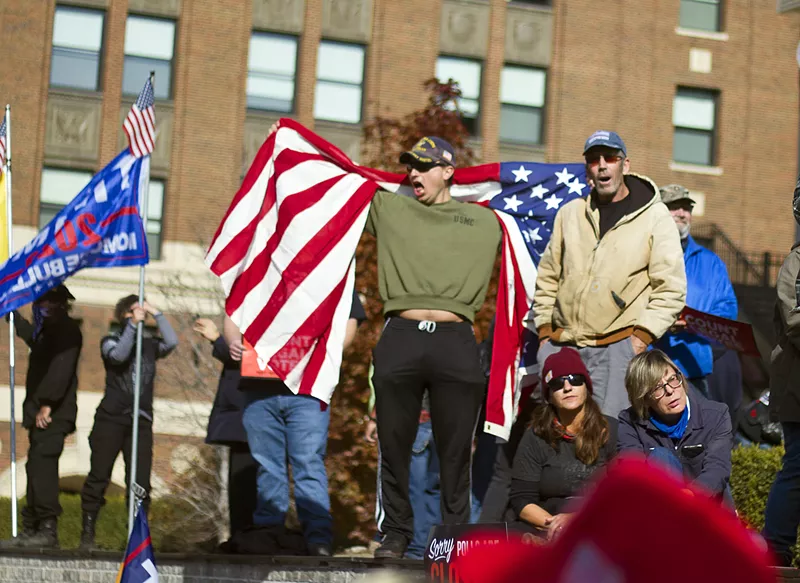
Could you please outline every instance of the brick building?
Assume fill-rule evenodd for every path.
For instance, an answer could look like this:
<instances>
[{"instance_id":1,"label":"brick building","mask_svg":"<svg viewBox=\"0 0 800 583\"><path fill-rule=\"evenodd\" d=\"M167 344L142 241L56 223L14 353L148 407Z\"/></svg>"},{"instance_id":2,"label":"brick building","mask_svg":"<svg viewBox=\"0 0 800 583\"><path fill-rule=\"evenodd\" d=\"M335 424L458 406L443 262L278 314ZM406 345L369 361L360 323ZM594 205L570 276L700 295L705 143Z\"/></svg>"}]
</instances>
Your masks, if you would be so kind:
<instances>
[{"instance_id":1,"label":"brick building","mask_svg":"<svg viewBox=\"0 0 800 583\"><path fill-rule=\"evenodd\" d=\"M125 145L121 122L150 69L156 70L158 141L153 160L149 231L152 261L148 269L148 293L153 302L175 313L217 313L220 294L201 262L204 249L271 123L283 115L294 117L359 159L362 123L377 115L400 116L423 105L422 81L434 76L455 78L462 86L465 118L481 160L577 161L585 138L597 128L618 130L627 142L634 170L648 175L658 183L680 182L694 192L699 220L717 225L738 248L749 253L787 250L796 236L788 202L798 169L798 75L795 57L800 21L796 12L779 13L772 0L526 0L4 0L0 6L0 100L13 104L14 240L23 244ZM107 332L115 299L136 290L136 269L85 270L69 281L83 325L85 345L80 371L81 394L79 430L66 451L63 473L77 478L88 470L88 434L103 382L98 340ZM191 404L177 374L158 383L156 483L166 483L181 460L173 459L177 436L192 450L202 439L202 429L181 417L186 407L205 415L208 403ZM0 472L9 466L5 427L0 426ZM192 354L170 357L179 371ZM26 436L20 431L19 460L24 461ZM18 370L25 372L25 351L20 343ZM0 492L7 493L8 472L0 475ZM8 401L8 387L0 391L0 404ZM780 7L788 11L795 2L783 0ZM7 427L7 409L0 419Z\"/></svg>"}]
</instances>

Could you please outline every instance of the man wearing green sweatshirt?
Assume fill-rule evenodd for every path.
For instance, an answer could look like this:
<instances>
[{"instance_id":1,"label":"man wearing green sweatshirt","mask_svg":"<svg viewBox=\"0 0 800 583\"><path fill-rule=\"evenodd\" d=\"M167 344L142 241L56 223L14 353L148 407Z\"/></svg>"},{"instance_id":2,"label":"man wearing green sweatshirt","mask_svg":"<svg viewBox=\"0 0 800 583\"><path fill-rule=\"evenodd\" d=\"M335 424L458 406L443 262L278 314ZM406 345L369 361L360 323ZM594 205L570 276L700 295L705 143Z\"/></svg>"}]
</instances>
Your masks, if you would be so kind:
<instances>
[{"instance_id":1,"label":"man wearing green sweatshirt","mask_svg":"<svg viewBox=\"0 0 800 583\"><path fill-rule=\"evenodd\" d=\"M453 146L439 137L425 137L399 159L406 166L414 197L379 191L374 197L365 229L377 238L379 292L384 304L385 326L380 340L374 350L374 376L377 422L381 459L381 501L385 515L381 527L386 536L374 556L381 558L401 558L413 536L413 515L409 497L409 469L424 393L428 390L434 439L441 464L441 508L444 523L468 523L470 518L470 476L471 444L485 388L472 322L484 301L501 237L500 226L492 211L482 206L454 201L449 191L456 161Z\"/></svg>"}]
</instances>

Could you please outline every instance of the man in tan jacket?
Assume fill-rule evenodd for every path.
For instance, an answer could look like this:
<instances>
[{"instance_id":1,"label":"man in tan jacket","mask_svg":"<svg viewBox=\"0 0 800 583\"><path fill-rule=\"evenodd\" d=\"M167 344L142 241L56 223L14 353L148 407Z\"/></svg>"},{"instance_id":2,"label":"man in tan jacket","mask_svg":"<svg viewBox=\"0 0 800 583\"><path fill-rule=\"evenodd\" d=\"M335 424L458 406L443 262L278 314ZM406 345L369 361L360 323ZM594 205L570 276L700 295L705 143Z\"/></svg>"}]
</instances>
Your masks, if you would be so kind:
<instances>
[{"instance_id":1,"label":"man in tan jacket","mask_svg":"<svg viewBox=\"0 0 800 583\"><path fill-rule=\"evenodd\" d=\"M677 228L654 183L648 178L629 173L630 163L624 142L616 132L597 131L587 140L584 150L587 178L594 188L588 197L574 200L564 206L556 216L549 244L540 261L533 308L534 325L540 337L539 362L565 345L577 348L591 375L595 399L605 414L614 417L629 405L623 378L630 358L643 351L673 325L684 306L686 287L683 253Z\"/></svg>"}]
</instances>

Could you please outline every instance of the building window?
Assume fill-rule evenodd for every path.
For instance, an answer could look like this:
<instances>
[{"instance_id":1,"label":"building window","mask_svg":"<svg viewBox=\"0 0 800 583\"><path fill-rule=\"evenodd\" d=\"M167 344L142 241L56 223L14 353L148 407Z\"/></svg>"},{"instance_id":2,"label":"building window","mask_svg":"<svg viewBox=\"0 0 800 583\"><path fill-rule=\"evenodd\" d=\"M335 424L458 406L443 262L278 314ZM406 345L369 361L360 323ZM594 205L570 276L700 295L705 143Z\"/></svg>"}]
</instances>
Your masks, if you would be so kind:
<instances>
[{"instance_id":1,"label":"building window","mask_svg":"<svg viewBox=\"0 0 800 583\"><path fill-rule=\"evenodd\" d=\"M147 239L150 259L157 260L161 258L162 228L163 205L165 189L165 181L151 178L149 182L147 222Z\"/></svg>"},{"instance_id":2,"label":"building window","mask_svg":"<svg viewBox=\"0 0 800 583\"><path fill-rule=\"evenodd\" d=\"M296 63L298 43L296 37L269 33L253 32L250 39L248 63L248 73L246 91L248 108L290 113L294 111Z\"/></svg>"},{"instance_id":3,"label":"building window","mask_svg":"<svg viewBox=\"0 0 800 583\"><path fill-rule=\"evenodd\" d=\"M479 127L478 123L480 110L480 95L482 67L480 62L462 58L441 56L437 59L436 70L436 77L441 82L446 82L451 79L457 82L462 94L458 104L462 117L462 121L471 135L477 135Z\"/></svg>"},{"instance_id":4,"label":"building window","mask_svg":"<svg viewBox=\"0 0 800 583\"><path fill-rule=\"evenodd\" d=\"M708 166L714 166L715 127L716 123L717 95L714 91L683 88L679 88L675 97L673 107L674 142L673 147L673 161Z\"/></svg>"},{"instance_id":5,"label":"building window","mask_svg":"<svg viewBox=\"0 0 800 583\"><path fill-rule=\"evenodd\" d=\"M61 6L57 6L55 12L52 53L50 68L50 86L54 88L66 88L93 91L99 90L100 59L102 51L104 20L103 11Z\"/></svg>"},{"instance_id":6,"label":"building window","mask_svg":"<svg viewBox=\"0 0 800 583\"><path fill-rule=\"evenodd\" d=\"M715 32L721 31L721 0L681 0L680 5L680 12L679 23L681 28Z\"/></svg>"},{"instance_id":7,"label":"building window","mask_svg":"<svg viewBox=\"0 0 800 583\"><path fill-rule=\"evenodd\" d=\"M526 4L542 6L549 6L552 4L552 0L506 0L510 3L521 4Z\"/></svg>"},{"instance_id":8,"label":"building window","mask_svg":"<svg viewBox=\"0 0 800 583\"><path fill-rule=\"evenodd\" d=\"M137 16L127 16L124 47L123 94L134 96L139 94L151 70L156 74L154 91L156 99L167 99L171 96L172 64L174 48L175 22L170 20Z\"/></svg>"},{"instance_id":9,"label":"building window","mask_svg":"<svg viewBox=\"0 0 800 583\"><path fill-rule=\"evenodd\" d=\"M74 199L86 186L94 175L90 172L59 169L45 167L42 172L39 213L39 221L38 225L40 229L50 222L60 211L64 207Z\"/></svg>"},{"instance_id":10,"label":"building window","mask_svg":"<svg viewBox=\"0 0 800 583\"><path fill-rule=\"evenodd\" d=\"M42 173L39 214L39 229L43 228L68 204L84 189L93 177L92 172L70 170L45 167ZM161 254L161 240L163 205L165 184L163 180L151 179L149 184L147 238L151 259L159 259Z\"/></svg>"},{"instance_id":11,"label":"building window","mask_svg":"<svg viewBox=\"0 0 800 583\"><path fill-rule=\"evenodd\" d=\"M314 108L315 119L349 123L360 123L362 115L362 100L365 48L360 45L326 41L322 41L319 47L317 66L317 78Z\"/></svg>"},{"instance_id":12,"label":"building window","mask_svg":"<svg viewBox=\"0 0 800 583\"><path fill-rule=\"evenodd\" d=\"M541 144L543 140L543 129L546 86L546 70L514 66L505 66L501 73L500 99L501 103L500 140L534 144Z\"/></svg>"}]
</instances>

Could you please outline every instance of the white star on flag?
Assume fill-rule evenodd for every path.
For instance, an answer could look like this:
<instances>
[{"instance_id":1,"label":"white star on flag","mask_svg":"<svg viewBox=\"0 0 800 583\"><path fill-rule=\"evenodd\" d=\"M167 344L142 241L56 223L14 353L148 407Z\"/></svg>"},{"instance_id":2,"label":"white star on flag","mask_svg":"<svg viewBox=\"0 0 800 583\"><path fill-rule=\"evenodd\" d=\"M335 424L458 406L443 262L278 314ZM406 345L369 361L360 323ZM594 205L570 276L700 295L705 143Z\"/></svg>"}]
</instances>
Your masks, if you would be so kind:
<instances>
[{"instance_id":1,"label":"white star on flag","mask_svg":"<svg viewBox=\"0 0 800 583\"><path fill-rule=\"evenodd\" d=\"M558 177L557 185L566 184L564 185L569 185L570 181L576 176L568 172L565 166L562 171L554 173Z\"/></svg>"},{"instance_id":2,"label":"white star on flag","mask_svg":"<svg viewBox=\"0 0 800 583\"><path fill-rule=\"evenodd\" d=\"M529 228L528 232L531 240L534 243L542 240L542 238L539 234L539 230L538 226L537 228L530 230Z\"/></svg>"},{"instance_id":3,"label":"white star on flag","mask_svg":"<svg viewBox=\"0 0 800 583\"><path fill-rule=\"evenodd\" d=\"M569 184L569 193L576 193L580 195L584 194L583 193L583 189L587 186L585 184L581 183L579 179L576 178L575 181Z\"/></svg>"},{"instance_id":4,"label":"white star on flag","mask_svg":"<svg viewBox=\"0 0 800 583\"><path fill-rule=\"evenodd\" d=\"M504 210L511 210L516 213L519 206L523 204L523 201L519 200L515 194L510 197L504 198L505 206Z\"/></svg>"},{"instance_id":5,"label":"white star on flag","mask_svg":"<svg viewBox=\"0 0 800 583\"><path fill-rule=\"evenodd\" d=\"M543 200L544 195L550 191L541 184L537 184L532 190L530 198L538 198Z\"/></svg>"},{"instance_id":6,"label":"white star on flag","mask_svg":"<svg viewBox=\"0 0 800 583\"><path fill-rule=\"evenodd\" d=\"M522 165L520 165L520 168L516 170L511 170L515 177L515 183L521 181L528 182L528 177L532 172L532 170L528 170Z\"/></svg>"},{"instance_id":7,"label":"white star on flag","mask_svg":"<svg viewBox=\"0 0 800 583\"><path fill-rule=\"evenodd\" d=\"M557 209L563 200L563 199L557 197L554 193L553 195L544 201L546 204L546 210Z\"/></svg>"}]
</instances>

